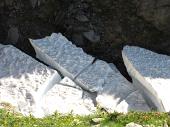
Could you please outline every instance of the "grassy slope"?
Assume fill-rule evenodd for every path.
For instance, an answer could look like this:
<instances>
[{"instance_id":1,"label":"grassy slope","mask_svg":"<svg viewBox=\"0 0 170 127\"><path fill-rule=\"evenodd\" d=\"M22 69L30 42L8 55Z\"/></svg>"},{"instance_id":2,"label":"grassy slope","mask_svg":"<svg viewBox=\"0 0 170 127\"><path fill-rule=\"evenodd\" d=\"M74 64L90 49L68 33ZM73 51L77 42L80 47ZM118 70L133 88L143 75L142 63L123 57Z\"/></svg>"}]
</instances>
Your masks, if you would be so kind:
<instances>
[{"instance_id":1,"label":"grassy slope","mask_svg":"<svg viewBox=\"0 0 170 127\"><path fill-rule=\"evenodd\" d=\"M163 113L153 112L147 113L131 112L126 115L121 114L117 113L109 114L100 111L94 115L90 116L81 117L79 116L74 116L70 114L64 116L60 114L55 114L42 119L37 119L31 116L29 117L24 117L21 115L15 113L11 113L5 110L0 110L0 127L89 127L95 125L99 125L102 127L122 127L126 125L128 123L133 122L138 123L143 125L147 124L151 125L152 124L156 126L156 127L161 126L162 126L164 122L167 122L170 126L170 117L167 113ZM102 118L102 120L97 121L97 122L93 120L95 118Z\"/></svg>"}]
</instances>

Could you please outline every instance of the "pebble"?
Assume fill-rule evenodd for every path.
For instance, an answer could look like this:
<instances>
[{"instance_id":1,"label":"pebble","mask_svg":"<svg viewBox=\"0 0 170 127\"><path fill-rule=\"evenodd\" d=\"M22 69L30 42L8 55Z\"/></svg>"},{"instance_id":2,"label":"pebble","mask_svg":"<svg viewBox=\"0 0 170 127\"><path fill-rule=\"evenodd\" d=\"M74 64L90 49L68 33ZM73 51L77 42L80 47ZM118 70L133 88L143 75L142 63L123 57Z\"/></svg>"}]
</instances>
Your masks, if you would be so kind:
<instances>
[{"instance_id":1,"label":"pebble","mask_svg":"<svg viewBox=\"0 0 170 127\"><path fill-rule=\"evenodd\" d=\"M96 34L93 30L89 30L91 31L85 32L83 33L84 37L90 41L91 42L95 43L100 42L100 36Z\"/></svg>"}]
</instances>

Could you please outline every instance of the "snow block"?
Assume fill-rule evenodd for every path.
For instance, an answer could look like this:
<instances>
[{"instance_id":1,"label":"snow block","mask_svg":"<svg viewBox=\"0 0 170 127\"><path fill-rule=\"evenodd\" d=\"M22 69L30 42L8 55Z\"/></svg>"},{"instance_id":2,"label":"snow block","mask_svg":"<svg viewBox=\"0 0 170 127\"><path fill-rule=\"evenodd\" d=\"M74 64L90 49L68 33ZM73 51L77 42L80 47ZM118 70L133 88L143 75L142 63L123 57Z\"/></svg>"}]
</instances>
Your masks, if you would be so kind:
<instances>
[{"instance_id":1,"label":"snow block","mask_svg":"<svg viewBox=\"0 0 170 127\"><path fill-rule=\"evenodd\" d=\"M170 56L158 54L143 48L132 46L125 46L123 49L122 54L125 65L129 74L132 78L133 80L133 84L140 89L144 93L145 97L152 107L154 107L159 111L164 111L169 112L170 110L170 98L169 100L170 94Z\"/></svg>"},{"instance_id":2,"label":"snow block","mask_svg":"<svg viewBox=\"0 0 170 127\"><path fill-rule=\"evenodd\" d=\"M92 92L97 92L97 96L96 100L98 105L103 108L110 112L118 111L119 112L127 112L130 110L147 111L151 110L147 104L140 93L140 92L135 93L137 94L131 94L138 90L130 84L120 73L116 68L114 65L110 65L103 61L99 60L97 60L88 68L76 78L75 82L79 83L79 85L84 86L82 87ZM137 99L139 98L141 99L137 101L134 101L134 99L129 100L128 96L130 96ZM134 102L138 103L134 105Z\"/></svg>"},{"instance_id":3,"label":"snow block","mask_svg":"<svg viewBox=\"0 0 170 127\"><path fill-rule=\"evenodd\" d=\"M84 91L70 79L67 77L66 77L59 83L58 83L45 95L44 96L40 102L41 102L39 111L43 112L44 114L41 115L50 115L57 111L58 112L64 114L69 114L69 113L81 115L88 115L93 113L96 111L96 107L95 109L92 99L91 100L90 96L85 96Z\"/></svg>"},{"instance_id":4,"label":"snow block","mask_svg":"<svg viewBox=\"0 0 170 127\"><path fill-rule=\"evenodd\" d=\"M45 89L41 91L41 94L45 94L46 89L53 86L56 82L59 82L61 78L57 72L57 71L53 70L42 64L37 61L31 57L22 52L16 48L10 45L1 45L0 43L0 103L3 104L8 103L15 107L15 110L25 115L33 114L35 112L34 107L35 106L37 102L36 101L37 96L42 96L37 94L37 91L42 87Z\"/></svg>"},{"instance_id":5,"label":"snow block","mask_svg":"<svg viewBox=\"0 0 170 127\"><path fill-rule=\"evenodd\" d=\"M56 69L60 71L64 76L68 76L69 78L73 79L78 75L93 62L94 58L91 56L86 54L82 49L77 47L74 45L63 36L59 32L58 34L54 33L50 36L42 39L34 40L29 39L34 48L35 49L37 58Z\"/></svg>"}]
</instances>

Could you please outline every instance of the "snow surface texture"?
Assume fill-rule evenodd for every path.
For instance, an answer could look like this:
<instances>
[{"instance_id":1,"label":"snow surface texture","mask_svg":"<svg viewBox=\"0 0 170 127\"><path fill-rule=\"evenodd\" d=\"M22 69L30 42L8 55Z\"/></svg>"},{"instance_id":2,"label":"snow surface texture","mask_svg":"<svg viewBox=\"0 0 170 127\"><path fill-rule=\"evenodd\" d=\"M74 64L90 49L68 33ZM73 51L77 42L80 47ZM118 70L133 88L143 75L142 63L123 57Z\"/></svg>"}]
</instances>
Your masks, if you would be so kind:
<instances>
[{"instance_id":1,"label":"snow surface texture","mask_svg":"<svg viewBox=\"0 0 170 127\"><path fill-rule=\"evenodd\" d=\"M157 108L160 111L165 111L169 112L170 110L170 98L169 100L170 94L170 56L163 55L155 53L146 49L133 46L127 46L123 49L122 53L125 65L127 69L133 80L133 84L139 88L139 89L145 93L146 98L148 98L148 102L150 101L152 102L152 106Z\"/></svg>"},{"instance_id":2,"label":"snow surface texture","mask_svg":"<svg viewBox=\"0 0 170 127\"><path fill-rule=\"evenodd\" d=\"M25 115L34 114L35 110L35 106L38 102L37 101L37 99L47 92L55 83L59 82L61 78L60 77L56 71L40 63L34 59L22 52L16 48L10 45L1 45L0 43L0 103L1 105L8 104L8 103L15 107L15 110L20 112Z\"/></svg>"},{"instance_id":3,"label":"snow surface texture","mask_svg":"<svg viewBox=\"0 0 170 127\"><path fill-rule=\"evenodd\" d=\"M65 76L67 76L73 79L78 75L92 63L94 59L93 57L84 53L82 49L77 47L74 45L63 36L60 33L58 34L53 33L50 37L42 38L44 39L32 40L30 38L30 41L34 48L36 52L37 58L38 58L42 61L48 64L52 67L58 70Z\"/></svg>"},{"instance_id":4,"label":"snow surface texture","mask_svg":"<svg viewBox=\"0 0 170 127\"><path fill-rule=\"evenodd\" d=\"M44 115L48 115L53 113L56 111L63 114L67 114L69 113L81 115L88 115L94 113L96 110L95 106L94 106L92 98L89 96L86 97L83 90L78 86L70 79L67 77L65 77L61 82L57 84L44 96L40 102L42 102L40 107L41 107L40 111L46 114L42 114Z\"/></svg>"},{"instance_id":5,"label":"snow surface texture","mask_svg":"<svg viewBox=\"0 0 170 127\"><path fill-rule=\"evenodd\" d=\"M78 82L82 82L80 83L83 84L91 91L97 91L97 96L96 100L99 106L105 109L109 112L115 112L113 111L123 112L127 112L130 110L144 111L148 111L150 110L147 104L141 95L139 91L137 92L135 91L137 91L119 72L113 64L111 66L107 63L103 61L99 60L98 60L76 78L77 83ZM131 99L128 98L131 97Z\"/></svg>"}]
</instances>

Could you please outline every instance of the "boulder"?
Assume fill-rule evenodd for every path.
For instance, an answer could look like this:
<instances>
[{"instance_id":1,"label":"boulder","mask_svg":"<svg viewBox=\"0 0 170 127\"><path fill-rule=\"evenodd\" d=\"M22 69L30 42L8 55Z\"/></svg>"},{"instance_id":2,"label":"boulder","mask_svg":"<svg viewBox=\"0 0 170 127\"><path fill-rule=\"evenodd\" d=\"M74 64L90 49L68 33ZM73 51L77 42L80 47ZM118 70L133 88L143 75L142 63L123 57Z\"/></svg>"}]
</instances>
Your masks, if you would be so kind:
<instances>
[{"instance_id":1,"label":"boulder","mask_svg":"<svg viewBox=\"0 0 170 127\"><path fill-rule=\"evenodd\" d=\"M105 111L112 112L116 111L121 112L127 112L131 110L144 111L149 111L150 109L140 93L137 89L124 78L116 68L114 65L110 65L103 61L99 60L97 60L88 68L77 77L75 81L76 82L81 86L86 89L91 91L92 92L97 92L97 96L96 100L98 105L103 108L107 110Z\"/></svg>"},{"instance_id":2,"label":"boulder","mask_svg":"<svg viewBox=\"0 0 170 127\"><path fill-rule=\"evenodd\" d=\"M58 113L67 114L71 113L73 114L84 115L88 115L94 113L96 110L95 106L94 106L92 98L87 94L77 85L70 79L67 77L63 78L60 83L58 83L45 95L43 97L40 101L41 102L39 106L40 109L38 110L45 114L42 115L49 115L55 112L56 110ZM87 95L89 96L86 96Z\"/></svg>"},{"instance_id":3,"label":"boulder","mask_svg":"<svg viewBox=\"0 0 170 127\"><path fill-rule=\"evenodd\" d=\"M32 40L30 38L31 43L35 49L37 58L41 60L52 67L60 71L63 75L73 79L78 75L92 63L94 59L92 56L86 54L82 49L77 47L74 45L63 36L60 33L58 34L53 33L50 37L42 38L44 39Z\"/></svg>"},{"instance_id":4,"label":"boulder","mask_svg":"<svg viewBox=\"0 0 170 127\"><path fill-rule=\"evenodd\" d=\"M16 48L10 45L1 45L0 43L0 104L10 104L14 107L16 111L20 112L25 115L34 114L35 110L34 106L38 103L37 102L38 97L40 97L48 91L55 83L60 81L61 78L59 74L54 70L40 63L31 57L22 52ZM41 92L38 91L40 90Z\"/></svg>"},{"instance_id":5,"label":"boulder","mask_svg":"<svg viewBox=\"0 0 170 127\"><path fill-rule=\"evenodd\" d=\"M123 49L122 54L125 65L129 74L132 78L133 80L133 84L137 87L142 91L143 91L145 97L152 107L157 109L159 111L166 111L166 112L170 111L170 98L169 100L170 92L170 56L158 54L143 48L132 46L125 46Z\"/></svg>"}]
</instances>

